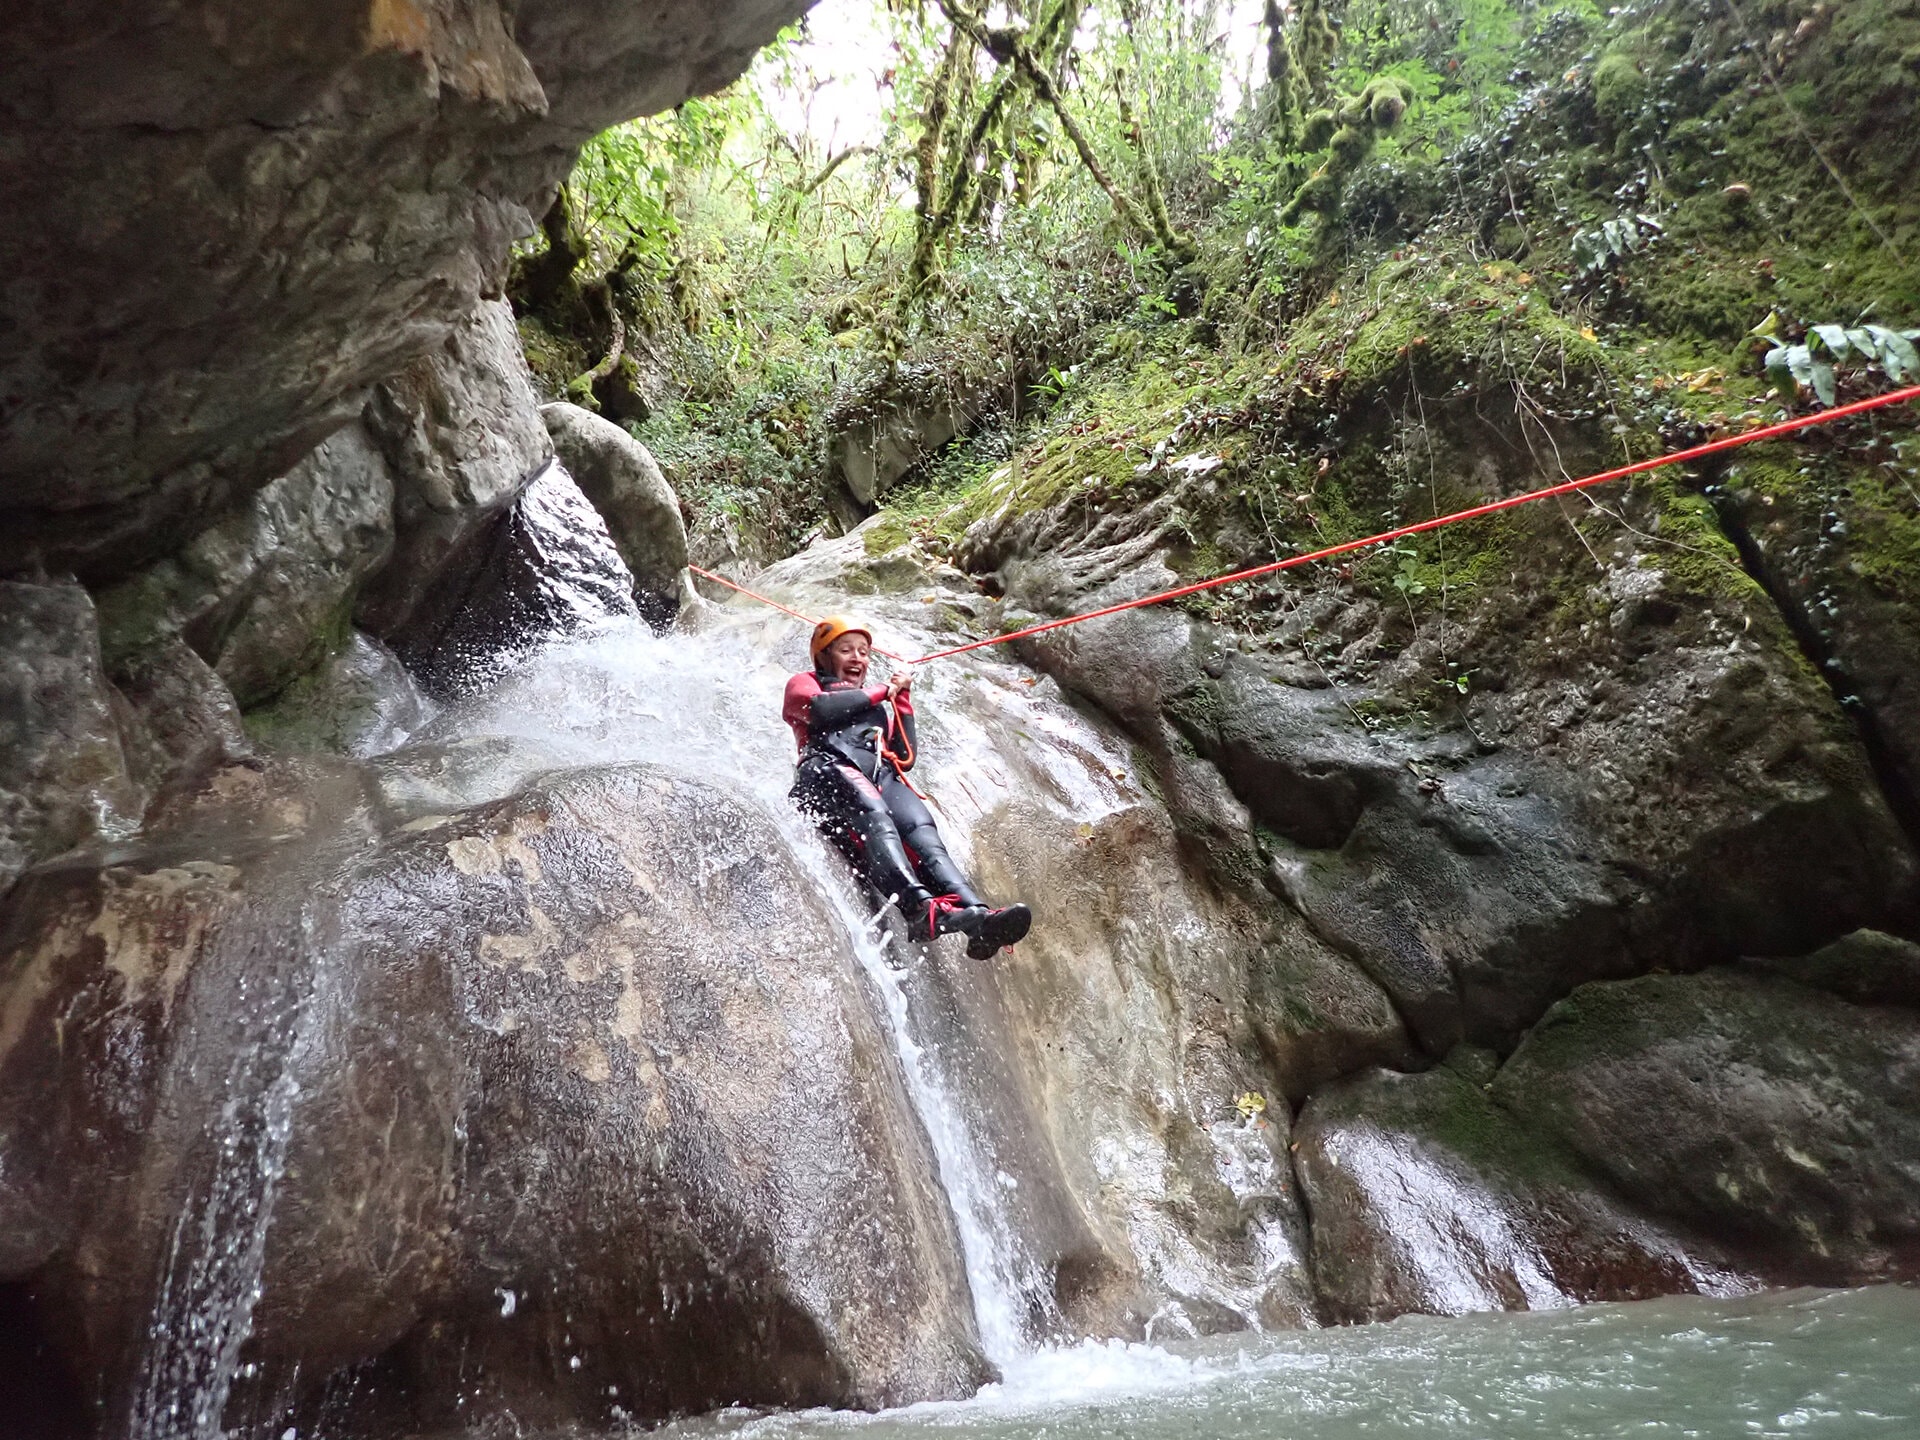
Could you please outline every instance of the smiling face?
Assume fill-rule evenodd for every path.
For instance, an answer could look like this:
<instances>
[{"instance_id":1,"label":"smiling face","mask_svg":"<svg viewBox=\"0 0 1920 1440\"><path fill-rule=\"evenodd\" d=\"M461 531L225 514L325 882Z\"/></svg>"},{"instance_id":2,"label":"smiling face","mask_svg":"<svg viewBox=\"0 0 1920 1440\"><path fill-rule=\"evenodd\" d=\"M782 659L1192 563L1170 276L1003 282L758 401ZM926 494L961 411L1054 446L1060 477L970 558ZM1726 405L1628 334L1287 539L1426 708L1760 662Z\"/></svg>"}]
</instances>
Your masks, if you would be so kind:
<instances>
[{"instance_id":1,"label":"smiling face","mask_svg":"<svg viewBox=\"0 0 1920 1440\"><path fill-rule=\"evenodd\" d=\"M821 654L828 671L839 679L856 685L864 683L868 672L871 643L866 635L858 632L848 632L835 639Z\"/></svg>"}]
</instances>

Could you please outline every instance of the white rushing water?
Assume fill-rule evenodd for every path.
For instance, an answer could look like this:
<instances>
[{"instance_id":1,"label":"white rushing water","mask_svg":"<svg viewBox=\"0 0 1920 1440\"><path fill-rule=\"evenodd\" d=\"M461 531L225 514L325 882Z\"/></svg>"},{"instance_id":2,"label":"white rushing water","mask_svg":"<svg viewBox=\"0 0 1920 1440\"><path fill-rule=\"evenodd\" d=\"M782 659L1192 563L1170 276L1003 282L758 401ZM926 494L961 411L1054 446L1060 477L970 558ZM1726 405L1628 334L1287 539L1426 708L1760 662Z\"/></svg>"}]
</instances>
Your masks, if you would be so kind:
<instances>
[{"instance_id":1,"label":"white rushing water","mask_svg":"<svg viewBox=\"0 0 1920 1440\"><path fill-rule=\"evenodd\" d=\"M412 745L514 741L468 780L478 795L500 793L534 770L643 761L726 785L733 794L753 797L772 816L842 923L879 1000L912 1101L930 1141L958 1233L983 1348L997 1366L1015 1366L1031 1349L1026 1316L1047 1306L1042 1276L1023 1254L999 1203L990 1143L950 1094L935 1059L921 1041L904 968L897 968L879 929L861 909L841 863L788 801L795 742L778 714L786 678L807 663L803 632L789 619L748 612L712 619L703 635L656 637L638 622L615 622L583 638L557 643L530 657L483 695L452 708L412 738Z\"/></svg>"},{"instance_id":2,"label":"white rushing water","mask_svg":"<svg viewBox=\"0 0 1920 1440\"><path fill-rule=\"evenodd\" d=\"M241 1369L240 1357L259 1297L267 1239L285 1166L298 1087L292 1063L313 1016L309 918L302 912L267 930L294 958L280 966L256 952L261 932L235 926L238 942L217 941L210 956L215 979L231 985L232 1003L226 1010L246 1038L234 1051L223 1082L224 1100L213 1133L213 1171L175 1219L128 1429L132 1440L219 1440L227 1400Z\"/></svg>"},{"instance_id":3,"label":"white rushing water","mask_svg":"<svg viewBox=\"0 0 1920 1440\"><path fill-rule=\"evenodd\" d=\"M1793 1291L1726 1300L1691 1297L1543 1312L1485 1314L1452 1319L1409 1317L1389 1323L1257 1337L1229 1337L1172 1349L1115 1343L1063 1352L1044 1370L987 1390L971 1401L917 1406L871 1416L822 1411L769 1415L732 1413L686 1422L655 1433L676 1439L880 1440L961 1432L972 1440L1043 1436L1053 1440L1581 1440L1903 1440L1920 1433L1920 1291L1892 1286L1852 1291Z\"/></svg>"}]
</instances>

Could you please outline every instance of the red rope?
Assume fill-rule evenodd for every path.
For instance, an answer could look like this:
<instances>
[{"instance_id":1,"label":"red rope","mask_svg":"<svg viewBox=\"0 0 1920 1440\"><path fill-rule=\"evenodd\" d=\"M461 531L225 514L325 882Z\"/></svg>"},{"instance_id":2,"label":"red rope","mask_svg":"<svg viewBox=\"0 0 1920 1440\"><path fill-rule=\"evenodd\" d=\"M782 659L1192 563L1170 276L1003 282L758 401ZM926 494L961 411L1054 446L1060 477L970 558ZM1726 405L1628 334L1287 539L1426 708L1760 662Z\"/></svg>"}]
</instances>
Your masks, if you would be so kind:
<instances>
[{"instance_id":1,"label":"red rope","mask_svg":"<svg viewBox=\"0 0 1920 1440\"><path fill-rule=\"evenodd\" d=\"M1789 434L1895 404L1920 399L1920 384L1653 458L1328 547L1090 611L1061 618L928 654L911 661L877 648L875 652L916 666L1099 618L1160 603L1342 555L1654 469L1687 462L1744 445ZM813 625L810 617L691 564L690 571Z\"/></svg>"},{"instance_id":2,"label":"red rope","mask_svg":"<svg viewBox=\"0 0 1920 1440\"><path fill-rule=\"evenodd\" d=\"M1669 455L1627 465L1585 477L1263 565L1256 566L1137 599L1051 621L929 654L911 662L916 665L1019 639L1093 619L1159 603L1333 557L1643 472L1786 434L1903 401L1920 400L1920 384L1822 412L1692 447Z\"/></svg>"},{"instance_id":3,"label":"red rope","mask_svg":"<svg viewBox=\"0 0 1920 1440\"><path fill-rule=\"evenodd\" d=\"M723 586L802 621L811 627L817 625L819 621L770 598L738 584L721 575L689 563L687 568L691 573ZM873 652L902 663L907 663L904 657L874 645Z\"/></svg>"}]
</instances>

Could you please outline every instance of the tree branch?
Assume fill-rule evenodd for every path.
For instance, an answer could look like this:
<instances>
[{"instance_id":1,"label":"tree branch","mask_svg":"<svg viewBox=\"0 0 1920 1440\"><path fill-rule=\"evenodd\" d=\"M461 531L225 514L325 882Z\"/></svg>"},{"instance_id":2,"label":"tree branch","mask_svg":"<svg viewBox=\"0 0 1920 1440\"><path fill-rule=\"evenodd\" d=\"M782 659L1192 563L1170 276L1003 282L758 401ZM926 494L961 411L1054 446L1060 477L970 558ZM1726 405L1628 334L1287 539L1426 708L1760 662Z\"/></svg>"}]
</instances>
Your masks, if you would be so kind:
<instances>
[{"instance_id":1,"label":"tree branch","mask_svg":"<svg viewBox=\"0 0 1920 1440\"><path fill-rule=\"evenodd\" d=\"M1035 92L1052 109L1085 168L1130 225L1153 238L1179 260L1191 259L1195 249L1193 240L1144 208L1112 179L1094 151L1087 134L1067 107L1049 69L1040 63L1019 32L1010 28L992 29L956 0L937 0L949 20L1002 64L1013 64Z\"/></svg>"}]
</instances>

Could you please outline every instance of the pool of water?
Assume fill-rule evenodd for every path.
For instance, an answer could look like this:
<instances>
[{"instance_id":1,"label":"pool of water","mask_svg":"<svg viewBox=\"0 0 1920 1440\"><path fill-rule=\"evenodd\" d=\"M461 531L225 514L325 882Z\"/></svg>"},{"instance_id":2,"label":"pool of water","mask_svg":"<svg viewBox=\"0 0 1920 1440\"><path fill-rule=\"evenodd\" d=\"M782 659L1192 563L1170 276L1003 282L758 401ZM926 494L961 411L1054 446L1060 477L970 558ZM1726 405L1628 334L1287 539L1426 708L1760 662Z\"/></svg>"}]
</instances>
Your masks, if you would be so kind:
<instances>
[{"instance_id":1,"label":"pool of water","mask_svg":"<svg viewBox=\"0 0 1920 1440\"><path fill-rule=\"evenodd\" d=\"M1459 1440L1548 1437L1554 1440L1633 1440L1837 1437L1920 1437L1920 1289L1885 1286L1854 1290L1777 1292L1728 1300L1678 1298L1546 1312L1489 1314L1447 1319L1409 1317L1384 1324L1160 1346L1090 1343L1031 1355L972 1400L865 1415L826 1411L768 1415L730 1412L672 1426L666 1435L787 1440L830 1436L866 1440L959 1431L971 1437L1010 1437L1244 1440L1378 1440L1383 1437Z\"/></svg>"}]
</instances>

